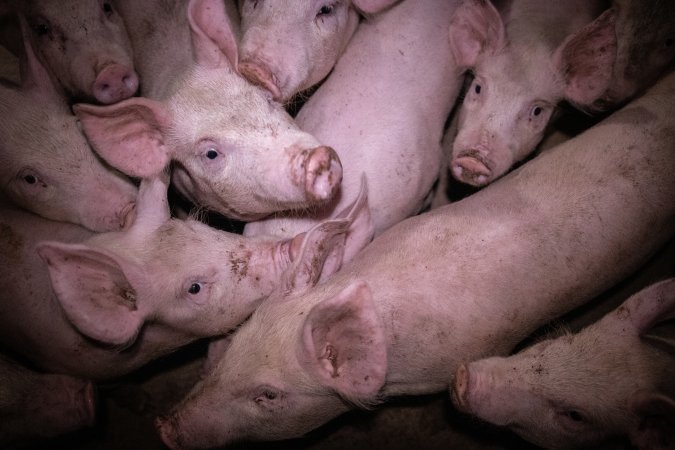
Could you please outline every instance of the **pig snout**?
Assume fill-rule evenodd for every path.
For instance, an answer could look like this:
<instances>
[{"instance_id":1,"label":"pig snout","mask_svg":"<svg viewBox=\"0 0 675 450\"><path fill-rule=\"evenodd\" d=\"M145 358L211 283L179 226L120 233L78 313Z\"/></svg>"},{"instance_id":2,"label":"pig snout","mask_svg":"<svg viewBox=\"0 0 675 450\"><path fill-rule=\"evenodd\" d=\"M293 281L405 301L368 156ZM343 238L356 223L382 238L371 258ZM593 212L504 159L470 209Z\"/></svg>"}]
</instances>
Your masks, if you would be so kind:
<instances>
[{"instance_id":1,"label":"pig snout","mask_svg":"<svg viewBox=\"0 0 675 450\"><path fill-rule=\"evenodd\" d=\"M103 104L112 104L133 96L139 87L139 80L137 75L134 70L121 64L112 63L106 66L98 72L93 88L93 92L97 101Z\"/></svg>"},{"instance_id":2,"label":"pig snout","mask_svg":"<svg viewBox=\"0 0 675 450\"><path fill-rule=\"evenodd\" d=\"M483 186L489 183L494 177L490 162L480 150L470 149L459 152L453 159L451 165L452 174L458 181L475 186Z\"/></svg>"},{"instance_id":3,"label":"pig snout","mask_svg":"<svg viewBox=\"0 0 675 450\"><path fill-rule=\"evenodd\" d=\"M305 191L309 199L316 202L323 202L329 200L334 196L342 181L342 166L339 158L336 152L331 147L321 146L310 151L304 163L304 169Z\"/></svg>"},{"instance_id":4,"label":"pig snout","mask_svg":"<svg viewBox=\"0 0 675 450\"><path fill-rule=\"evenodd\" d=\"M279 85L279 81L275 74L262 62L248 59L239 63L238 68L241 74L250 82L255 85L260 86L268 90L272 94L274 101L278 101L282 98L282 93Z\"/></svg>"}]
</instances>

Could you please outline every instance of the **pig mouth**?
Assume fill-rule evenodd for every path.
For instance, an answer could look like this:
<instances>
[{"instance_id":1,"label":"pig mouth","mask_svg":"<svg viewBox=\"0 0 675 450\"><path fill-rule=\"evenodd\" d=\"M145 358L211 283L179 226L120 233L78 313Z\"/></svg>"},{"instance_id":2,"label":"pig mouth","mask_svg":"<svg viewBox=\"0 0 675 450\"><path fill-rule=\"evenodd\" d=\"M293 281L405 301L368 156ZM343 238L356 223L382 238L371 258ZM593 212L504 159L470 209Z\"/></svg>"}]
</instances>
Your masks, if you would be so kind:
<instances>
[{"instance_id":1,"label":"pig mouth","mask_svg":"<svg viewBox=\"0 0 675 450\"><path fill-rule=\"evenodd\" d=\"M484 155L484 153L476 149L468 149L460 151L457 156L453 158L452 165L452 171L453 175L458 181L478 187L488 184L493 179L493 162Z\"/></svg>"}]
</instances>

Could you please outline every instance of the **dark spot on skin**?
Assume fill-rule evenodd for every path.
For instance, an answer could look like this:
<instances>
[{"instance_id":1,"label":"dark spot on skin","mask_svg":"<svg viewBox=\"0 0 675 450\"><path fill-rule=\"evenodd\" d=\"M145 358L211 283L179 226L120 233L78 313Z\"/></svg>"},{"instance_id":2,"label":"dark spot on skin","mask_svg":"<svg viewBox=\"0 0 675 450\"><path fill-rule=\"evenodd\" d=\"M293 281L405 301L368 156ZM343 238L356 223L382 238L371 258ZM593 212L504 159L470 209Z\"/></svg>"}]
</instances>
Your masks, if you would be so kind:
<instances>
[{"instance_id":1,"label":"dark spot on skin","mask_svg":"<svg viewBox=\"0 0 675 450\"><path fill-rule=\"evenodd\" d=\"M618 318L621 320L629 319L630 315L630 310L625 306L623 305L618 308L616 313Z\"/></svg>"},{"instance_id":2,"label":"dark spot on skin","mask_svg":"<svg viewBox=\"0 0 675 450\"><path fill-rule=\"evenodd\" d=\"M0 252L9 259L18 259L20 252L24 245L22 237L14 232L11 226L4 223L0 223Z\"/></svg>"}]
</instances>

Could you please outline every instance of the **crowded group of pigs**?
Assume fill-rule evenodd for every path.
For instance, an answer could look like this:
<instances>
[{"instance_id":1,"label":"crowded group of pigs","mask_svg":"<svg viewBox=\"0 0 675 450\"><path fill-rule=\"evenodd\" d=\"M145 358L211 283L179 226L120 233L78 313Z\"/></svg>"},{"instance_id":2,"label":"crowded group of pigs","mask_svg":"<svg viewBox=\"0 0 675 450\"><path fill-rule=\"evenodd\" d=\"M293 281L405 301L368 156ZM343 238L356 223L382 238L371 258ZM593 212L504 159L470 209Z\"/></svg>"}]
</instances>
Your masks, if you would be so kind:
<instances>
[{"instance_id":1,"label":"crowded group of pigs","mask_svg":"<svg viewBox=\"0 0 675 450\"><path fill-rule=\"evenodd\" d=\"M586 447L618 435L640 449L675 448L675 346L658 335L675 317L675 278L646 286L601 320L575 334L553 337L513 354L515 346L540 327L577 308L633 273L675 236L675 46L675 3L655 0L359 0L1 0L0 5L0 210L0 444L59 435L95 422L95 383L123 376L198 339L211 339L201 376L185 399L155 421L160 438L172 449L223 447L235 442L280 440L301 436L353 408L374 408L392 397L447 392L455 409L513 431L544 448ZM576 109L599 118L594 125L532 156L562 111ZM203 220L205 211L245 223L242 233L230 233ZM472 194L452 203L447 196L448 177L475 187Z\"/></svg>"}]
</instances>

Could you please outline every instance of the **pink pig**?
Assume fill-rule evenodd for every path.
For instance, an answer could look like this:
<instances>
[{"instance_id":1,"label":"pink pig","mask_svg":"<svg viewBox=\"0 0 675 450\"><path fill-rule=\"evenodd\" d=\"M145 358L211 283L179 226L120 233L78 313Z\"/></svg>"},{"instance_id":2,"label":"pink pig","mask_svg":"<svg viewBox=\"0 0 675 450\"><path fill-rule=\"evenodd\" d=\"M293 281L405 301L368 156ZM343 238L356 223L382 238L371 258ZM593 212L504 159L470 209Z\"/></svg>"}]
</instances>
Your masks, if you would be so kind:
<instances>
[{"instance_id":1,"label":"pink pig","mask_svg":"<svg viewBox=\"0 0 675 450\"><path fill-rule=\"evenodd\" d=\"M489 0L465 0L453 18L450 27L451 46L458 63L471 69L473 76L459 113L458 132L453 145L450 165L453 176L460 181L477 186L486 185L505 173L514 164L529 155L541 140L557 104L564 99L579 106L589 106L603 94L610 82L616 53L616 38L614 30L615 13L610 9L593 21L602 2L585 0L566 1L514 0L504 20Z\"/></svg>"},{"instance_id":2,"label":"pink pig","mask_svg":"<svg viewBox=\"0 0 675 450\"><path fill-rule=\"evenodd\" d=\"M237 50L235 38L236 26L221 0L191 0L177 3L175 15L185 14L188 19L180 18L171 30L174 39L155 51L169 58L163 63L173 67L171 55L166 53L166 46L175 43L179 61L183 61L182 46L194 49L194 62L190 56L190 64L174 68L178 71L164 80L159 80L152 67L140 66L142 84L150 81L149 90L156 98L135 97L107 107L79 104L73 107L80 119L85 133L97 152L113 166L130 175L144 178L158 174L173 160L173 182L180 192L195 204L209 208L231 218L248 221L261 218L278 211L302 209L324 204L336 194L342 178L342 167L334 149L322 145L312 136L298 129L291 117L260 88L252 85L236 73ZM137 36L136 29L155 17L144 18L142 9L133 17L132 36ZM153 5L136 3L139 7L147 8ZM157 28L172 21L156 23ZM146 48L140 55L150 52ZM160 41L151 37L150 42Z\"/></svg>"},{"instance_id":3,"label":"pink pig","mask_svg":"<svg viewBox=\"0 0 675 450\"><path fill-rule=\"evenodd\" d=\"M142 183L137 216L130 228L124 231L93 235L79 227L56 223L7 207L2 209L0 251L0 340L10 349L25 356L42 369L96 379L108 379L127 373L144 364L196 339L224 334L246 319L261 300L280 284L291 290L295 282L315 282L323 272L337 270L345 233L355 212L318 225L307 232L288 240L251 239L217 230L195 220L170 219L165 181L155 180ZM353 209L360 212L366 201L363 196Z\"/></svg>"},{"instance_id":4,"label":"pink pig","mask_svg":"<svg viewBox=\"0 0 675 450\"><path fill-rule=\"evenodd\" d=\"M445 0L427 0L423 2L403 2L361 24L330 76L303 106L295 119L300 126L336 150L345 167L340 193L329 205L310 214L285 214L246 224L244 235L268 235L288 237L336 214L348 205L358 194L362 173L367 179L372 223L357 223L347 239L345 258L350 260L370 239L403 219L419 212L438 175L443 153L440 143L445 122L456 100L462 82L461 71L454 62L447 39L447 25L458 3Z\"/></svg>"},{"instance_id":5,"label":"pink pig","mask_svg":"<svg viewBox=\"0 0 675 450\"><path fill-rule=\"evenodd\" d=\"M25 367L4 355L0 355L0 417L0 445L5 445L29 442L33 439L48 438L53 437L92 425L94 420L96 397L93 383L64 375L38 373Z\"/></svg>"},{"instance_id":6,"label":"pink pig","mask_svg":"<svg viewBox=\"0 0 675 450\"><path fill-rule=\"evenodd\" d=\"M137 189L128 179L102 163L93 152L78 127L77 118L72 114L63 94L53 83L45 69L35 56L30 45L26 44L20 65L22 80L0 79L0 115L4 118L0 122L0 191L2 195L17 205L49 219L76 223L98 232L118 230L129 224L133 218ZM0 59L0 72L4 75L18 71L19 62L10 54L5 52Z\"/></svg>"},{"instance_id":7,"label":"pink pig","mask_svg":"<svg viewBox=\"0 0 675 450\"><path fill-rule=\"evenodd\" d=\"M341 1L317 0L285 0L281 1L239 0L242 33L239 69L246 78L270 91L276 101L287 102L294 94L307 89L318 83L328 75L349 41L359 22L359 11L366 14L374 14L394 4L398 0L353 0Z\"/></svg>"},{"instance_id":8,"label":"pink pig","mask_svg":"<svg viewBox=\"0 0 675 450\"><path fill-rule=\"evenodd\" d=\"M637 448L645 450L670 449L675 448L675 358L672 341L664 340L658 325L667 326L666 321L675 317L675 277L648 287L629 298L622 306L577 334L542 341L513 356L488 358L460 366L456 373L452 392L453 402L462 410L495 424L508 426L526 439L547 448L591 448L612 437L629 435Z\"/></svg>"},{"instance_id":9,"label":"pink pig","mask_svg":"<svg viewBox=\"0 0 675 450\"><path fill-rule=\"evenodd\" d=\"M132 96L137 91L139 82L138 76L134 70L131 44L124 23L109 0L65 0L56 2L52 0L29 0L16 2L18 12L25 15L31 30L30 39L39 57L53 76L64 89L68 96L81 101L94 101L104 104L114 103Z\"/></svg>"},{"instance_id":10,"label":"pink pig","mask_svg":"<svg viewBox=\"0 0 675 450\"><path fill-rule=\"evenodd\" d=\"M393 396L427 394L447 390L449 373L454 373L463 361L508 353L520 341L543 324L579 306L635 271L675 234L675 154L672 150L675 78L673 73L643 96L589 130L538 157L502 180L463 200L405 220L384 232L325 282L287 294L275 292L238 329L213 369L169 415L156 421L163 441L172 449L208 448L245 440L273 440L298 437L354 407L372 407Z\"/></svg>"}]
</instances>

